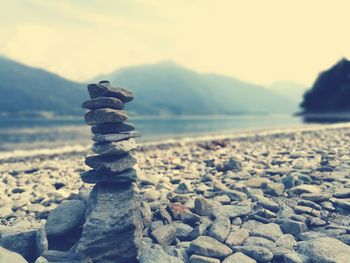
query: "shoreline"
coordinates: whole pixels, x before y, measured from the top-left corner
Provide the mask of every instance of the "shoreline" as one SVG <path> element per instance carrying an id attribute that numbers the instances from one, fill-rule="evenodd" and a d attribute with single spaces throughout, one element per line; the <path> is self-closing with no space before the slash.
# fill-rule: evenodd
<path id="1" fill-rule="evenodd" d="M 287 126 L 263 128 L 248 128 L 227 132 L 216 132 L 205 134 L 187 134 L 166 138 L 156 139 L 150 138 L 144 142 L 142 139 L 138 142 L 140 147 L 144 149 L 150 147 L 168 146 L 181 144 L 181 145 L 193 143 L 206 142 L 217 140 L 231 140 L 241 138 L 249 138 L 257 136 L 265 136 L 279 134 L 287 134 L 300 132 L 304 132 L 333 129 L 350 128 L 350 123 L 339 123 L 335 124 L 306 124 L 298 126 Z M 10 159 L 23 158 L 28 158 L 38 156 L 48 156 L 62 154 L 79 153 L 88 152 L 92 146 L 81 143 L 68 146 L 66 145 L 59 147 L 52 147 L 36 149 L 5 151 L 0 151 L 0 161 L 5 161 Z"/>

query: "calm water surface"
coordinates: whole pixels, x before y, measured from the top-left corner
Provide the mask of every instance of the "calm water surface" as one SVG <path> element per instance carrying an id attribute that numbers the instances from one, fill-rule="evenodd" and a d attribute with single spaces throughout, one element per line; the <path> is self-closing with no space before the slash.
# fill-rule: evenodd
<path id="1" fill-rule="evenodd" d="M 160 117 L 138 118 L 131 118 L 130 121 L 142 134 L 142 140 L 157 140 L 175 137 L 200 135 L 207 134 L 226 133 L 265 128 L 278 128 L 304 125 L 302 119 L 298 117 L 287 115 L 273 115 L 268 116 L 217 116 L 195 117 L 174 117 L 166 118 Z M 37 120 L 39 119 L 5 120 L 0 120 L 0 150 L 8 150 L 31 149 L 43 147 L 56 147 L 74 144 L 80 144 L 91 143 L 91 134 L 88 126 L 80 119 Z"/>

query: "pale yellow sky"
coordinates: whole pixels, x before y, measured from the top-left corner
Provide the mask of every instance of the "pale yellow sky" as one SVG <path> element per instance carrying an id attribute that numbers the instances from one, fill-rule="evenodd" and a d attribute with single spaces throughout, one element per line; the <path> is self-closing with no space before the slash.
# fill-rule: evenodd
<path id="1" fill-rule="evenodd" d="M 350 18 L 350 0 L 181 0 L 19 0 L 0 0 L 0 54 L 27 64 L 47 69 L 68 78 L 80 81 L 90 79 L 101 73 L 108 73 L 121 67 L 164 60 L 171 60 L 197 71 L 223 74 L 259 84 L 268 85 L 277 80 L 289 80 L 308 85 L 312 84 L 319 71 L 329 67 L 342 57 L 350 57 L 350 36 L 349 32 Z"/>

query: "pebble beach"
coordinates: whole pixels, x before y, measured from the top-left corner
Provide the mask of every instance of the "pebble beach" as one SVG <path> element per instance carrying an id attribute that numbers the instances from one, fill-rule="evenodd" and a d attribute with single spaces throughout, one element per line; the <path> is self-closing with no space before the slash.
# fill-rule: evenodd
<path id="1" fill-rule="evenodd" d="M 142 253 L 139 262 L 225 262 L 350 262 L 350 126 L 345 124 L 308 129 L 299 128 L 292 131 L 265 132 L 197 139 L 179 139 L 167 142 L 140 145 L 137 154 L 139 178 L 137 188 L 141 195 L 141 210 L 143 221 Z M 0 234 L 41 228 L 45 223 L 50 212 L 66 199 L 86 198 L 92 185 L 82 182 L 79 174 L 89 168 L 84 163 L 84 157 L 90 154 L 88 146 L 84 145 L 71 151 L 42 153 L 30 155 L 7 156 L 0 160 Z"/>

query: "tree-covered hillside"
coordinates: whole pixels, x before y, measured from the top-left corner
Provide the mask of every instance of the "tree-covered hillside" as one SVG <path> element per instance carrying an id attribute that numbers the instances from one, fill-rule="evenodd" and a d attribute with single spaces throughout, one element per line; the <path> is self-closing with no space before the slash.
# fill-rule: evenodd
<path id="1" fill-rule="evenodd" d="M 323 72 L 319 75 L 311 89 L 305 93 L 304 100 L 301 105 L 303 108 L 305 113 L 323 113 L 342 112 L 346 112 L 350 111 L 350 105 L 349 101 L 350 95 L 350 61 L 344 58 L 337 63 L 329 69 Z"/>

